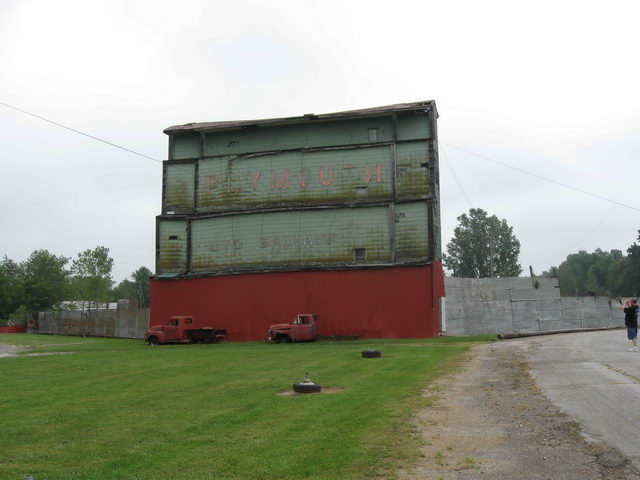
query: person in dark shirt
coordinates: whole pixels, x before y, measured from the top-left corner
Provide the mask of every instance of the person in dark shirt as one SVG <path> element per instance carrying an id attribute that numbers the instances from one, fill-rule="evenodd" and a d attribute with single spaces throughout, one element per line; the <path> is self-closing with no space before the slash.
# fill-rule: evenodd
<path id="1" fill-rule="evenodd" d="M 637 322 L 638 314 L 638 308 L 636 300 L 625 300 L 623 306 L 623 310 L 625 314 L 625 325 L 627 328 L 627 335 L 633 346 L 627 351 L 634 352 L 638 352 L 637 337 L 637 332 L 638 326 Z"/>

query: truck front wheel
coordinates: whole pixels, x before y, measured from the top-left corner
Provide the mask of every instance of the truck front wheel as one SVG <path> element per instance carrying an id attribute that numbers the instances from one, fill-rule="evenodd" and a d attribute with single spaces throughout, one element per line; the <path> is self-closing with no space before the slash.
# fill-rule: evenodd
<path id="1" fill-rule="evenodd" d="M 158 338 L 154 336 L 150 336 L 148 340 L 148 343 L 153 346 L 157 346 L 159 344 L 158 339 Z"/>
<path id="2" fill-rule="evenodd" d="M 291 338 L 289 336 L 285 335 L 280 335 L 278 338 L 278 343 L 289 343 L 291 342 Z"/>

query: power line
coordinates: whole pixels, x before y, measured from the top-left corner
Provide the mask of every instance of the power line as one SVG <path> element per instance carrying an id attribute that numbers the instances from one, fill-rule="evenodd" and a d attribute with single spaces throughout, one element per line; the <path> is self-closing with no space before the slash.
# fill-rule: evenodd
<path id="1" fill-rule="evenodd" d="M 564 250 L 558 254 L 550 258 L 546 262 L 537 264 L 536 267 L 546 267 L 552 261 L 568 252 L 578 245 L 594 232 L 609 216 L 615 209 L 618 205 L 613 205 L 611 209 L 597 222 L 595 226 L 588 231 L 583 237 L 568 248 Z"/>
<path id="2" fill-rule="evenodd" d="M 467 201 L 471 207 L 472 208 L 474 208 L 473 204 L 463 188 L 456 174 L 450 161 L 449 160 L 447 155 L 445 149 L 442 149 L 442 152 L 445 158 L 445 160 L 459 188 Z"/>
<path id="3" fill-rule="evenodd" d="M 127 148 L 97 137 L 75 129 L 59 123 L 48 119 L 41 116 L 24 110 L 19 108 L 0 101 L 0 105 L 7 107 L 25 114 L 55 125 L 87 137 L 98 141 L 134 154 L 148 159 L 158 163 L 162 163 L 162 161 L 148 156 L 143 154 Z"/>
<path id="4" fill-rule="evenodd" d="M 445 142 L 439 141 L 442 144 L 458 150 L 478 157 L 502 166 L 539 179 L 554 184 L 576 191 L 580 193 L 624 207 L 640 212 L 640 208 L 625 204 L 609 198 L 581 189 L 577 187 L 542 176 L 519 168 L 498 160 L 452 145 Z"/>

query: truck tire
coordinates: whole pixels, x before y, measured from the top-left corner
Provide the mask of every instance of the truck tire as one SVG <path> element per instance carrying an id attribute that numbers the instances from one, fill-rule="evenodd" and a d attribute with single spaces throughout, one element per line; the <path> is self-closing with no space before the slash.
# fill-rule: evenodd
<path id="1" fill-rule="evenodd" d="M 381 352 L 377 350 L 365 350 L 363 351 L 362 352 L 362 358 L 380 358 L 381 356 Z"/>
<path id="2" fill-rule="evenodd" d="M 294 383 L 293 388 L 294 392 L 299 393 L 319 393 L 321 390 L 321 385 L 314 383 Z"/>
<path id="3" fill-rule="evenodd" d="M 287 335 L 280 335 L 278 338 L 278 343 L 291 343 L 291 338 Z"/>
<path id="4" fill-rule="evenodd" d="M 149 345 L 154 346 L 160 345 L 159 344 L 158 339 L 156 336 L 152 336 L 148 338 L 148 341 Z"/>

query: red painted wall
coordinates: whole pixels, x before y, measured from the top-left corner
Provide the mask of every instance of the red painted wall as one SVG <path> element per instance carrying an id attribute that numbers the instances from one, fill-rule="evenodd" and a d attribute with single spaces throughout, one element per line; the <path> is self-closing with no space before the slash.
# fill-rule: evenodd
<path id="1" fill-rule="evenodd" d="M 3 326 L 1 327 L 0 328 L 0 334 L 5 333 L 26 333 L 26 327 L 24 326 Z"/>
<path id="2" fill-rule="evenodd" d="M 440 326 L 438 297 L 444 296 L 444 278 L 441 264 L 437 262 L 432 266 L 336 271 L 315 271 L 234 275 L 189 279 L 165 280 L 154 279 L 151 283 L 151 325 L 164 324 L 172 315 L 191 315 L 199 325 L 227 329 L 229 341 L 267 340 L 267 329 L 271 324 L 289 322 L 298 313 L 313 313 L 319 315 L 319 335 L 359 334 L 366 338 L 424 338 L 438 336 Z"/>

